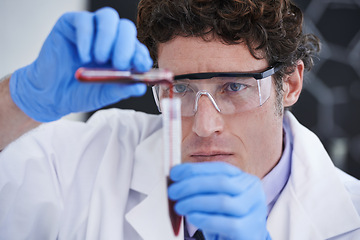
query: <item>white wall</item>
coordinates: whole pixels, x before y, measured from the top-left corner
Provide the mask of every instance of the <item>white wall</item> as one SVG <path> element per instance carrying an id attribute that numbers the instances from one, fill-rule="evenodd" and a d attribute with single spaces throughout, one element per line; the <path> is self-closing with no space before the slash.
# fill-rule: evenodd
<path id="1" fill-rule="evenodd" d="M 59 17 L 64 13 L 68 11 L 74 11 L 85 10 L 87 0 L 0 0 L 0 78 L 10 73 L 19 68 L 30 64 L 37 56 L 44 41 Z M 72 114 L 66 117 L 75 120 L 84 120 L 84 114 Z"/>
<path id="2" fill-rule="evenodd" d="M 65 12 L 83 10 L 86 8 L 86 0 L 0 0 L 0 77 L 12 72 L 17 69 L 30 63 L 36 58 L 44 41 L 58 18 Z"/>

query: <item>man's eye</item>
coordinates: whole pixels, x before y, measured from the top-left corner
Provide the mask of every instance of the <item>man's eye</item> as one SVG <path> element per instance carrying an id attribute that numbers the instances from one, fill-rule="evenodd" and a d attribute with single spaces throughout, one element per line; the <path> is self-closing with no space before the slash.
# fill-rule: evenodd
<path id="1" fill-rule="evenodd" d="M 225 86 L 225 90 L 235 92 L 237 92 L 242 90 L 247 87 L 243 84 L 239 83 L 227 83 L 226 88 Z"/>
<path id="2" fill-rule="evenodd" d="M 185 93 L 187 89 L 187 85 L 183 84 L 175 84 L 173 87 L 174 94 L 175 93 Z"/>

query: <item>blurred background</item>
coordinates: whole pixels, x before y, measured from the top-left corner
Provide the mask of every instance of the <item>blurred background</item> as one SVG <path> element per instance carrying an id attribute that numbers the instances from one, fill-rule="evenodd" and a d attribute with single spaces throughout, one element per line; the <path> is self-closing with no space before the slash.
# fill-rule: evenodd
<path id="1" fill-rule="evenodd" d="M 332 158 L 335 165 L 354 176 L 360 179 L 360 0 L 294 0 L 305 13 L 305 31 L 315 33 L 322 41 L 322 51 L 312 72 L 305 75 L 305 85 L 299 101 L 293 108 L 293 112 L 299 121 L 318 135 Z M 137 4 L 138 0 L 32 0 L 0 0 L 0 77 L 32 62 L 36 57 L 44 40 L 59 16 L 67 11 L 89 10 L 93 11 L 105 6 L 110 6 L 116 9 L 122 18 L 127 18 L 135 22 Z M 143 98 L 134 98 L 123 101 L 110 107 L 131 109 L 158 114 L 150 89 Z M 68 118 L 76 120 L 86 120 L 91 113 L 70 115 Z"/>

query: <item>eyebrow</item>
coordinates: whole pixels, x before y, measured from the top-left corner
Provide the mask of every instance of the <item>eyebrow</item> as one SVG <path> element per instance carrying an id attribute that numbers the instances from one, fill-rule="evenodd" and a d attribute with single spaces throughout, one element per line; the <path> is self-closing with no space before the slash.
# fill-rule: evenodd
<path id="1" fill-rule="evenodd" d="M 191 80 L 210 79 L 216 77 L 252 77 L 258 80 L 261 79 L 268 77 L 272 75 L 281 69 L 281 64 L 278 63 L 266 69 L 265 71 L 256 73 L 238 72 L 213 72 L 195 73 L 179 75 L 174 75 L 174 80 L 178 80 L 187 79 Z"/>

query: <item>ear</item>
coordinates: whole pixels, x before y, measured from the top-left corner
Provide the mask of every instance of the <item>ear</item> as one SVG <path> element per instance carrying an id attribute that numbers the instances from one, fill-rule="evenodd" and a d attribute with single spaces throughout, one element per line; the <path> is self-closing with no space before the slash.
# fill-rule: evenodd
<path id="1" fill-rule="evenodd" d="M 283 88 L 284 92 L 283 97 L 283 107 L 287 107 L 291 106 L 297 102 L 303 86 L 303 82 L 304 64 L 302 60 L 298 61 L 296 66 L 294 72 L 288 75 L 285 75 L 283 81 Z"/>

